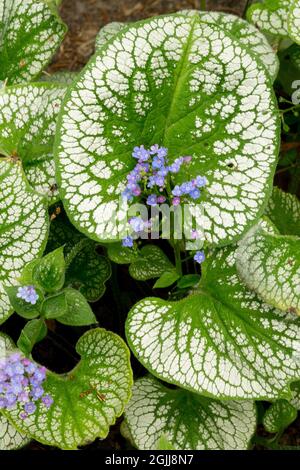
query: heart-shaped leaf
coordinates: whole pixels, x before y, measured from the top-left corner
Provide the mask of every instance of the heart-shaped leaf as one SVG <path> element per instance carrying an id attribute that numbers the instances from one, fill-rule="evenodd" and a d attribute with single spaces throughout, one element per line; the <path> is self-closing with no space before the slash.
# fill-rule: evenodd
<path id="1" fill-rule="evenodd" d="M 297 409 L 286 400 L 281 400 L 276 401 L 269 407 L 264 416 L 263 420 L 263 424 L 266 430 L 270 433 L 277 433 L 284 430 L 286 428 L 295 420 L 297 416 Z"/>
<path id="2" fill-rule="evenodd" d="M 4 413 L 18 429 L 44 444 L 56 446 L 63 449 L 75 449 L 92 441 L 98 437 L 103 438 L 107 436 L 109 428 L 122 413 L 124 408 L 130 397 L 132 378 L 128 349 L 122 339 L 113 333 L 102 329 L 95 329 L 87 332 L 78 341 L 76 349 L 81 358 L 80 362 L 70 373 L 60 376 L 51 372 L 47 372 L 47 378 L 43 385 L 45 392 L 51 395 L 54 401 L 50 409 L 38 403 L 36 412 L 24 420 L 20 418 L 20 410 L 16 407 Z"/>
<path id="3" fill-rule="evenodd" d="M 263 0 L 263 3 L 255 3 L 251 5 L 247 12 L 247 18 L 258 28 L 266 33 L 285 38 L 289 37 L 295 42 L 300 43 L 300 29 L 299 24 L 300 12 L 299 8 L 300 4 L 299 0 Z"/>
<path id="4" fill-rule="evenodd" d="M 30 439 L 25 435 L 20 433 L 9 421 L 0 411 L 0 450 L 14 450 L 23 447 L 29 443 Z M 15 347 L 11 339 L 6 335 L 0 332 L 0 359 L 4 358 L 8 352 L 13 350 Z"/>
<path id="5" fill-rule="evenodd" d="M 46 251 L 49 252 L 63 245 L 66 259 L 67 267 L 65 279 L 65 286 L 77 289 L 84 295 L 89 302 L 94 302 L 100 299 L 103 295 L 106 289 L 105 283 L 111 277 L 111 268 L 109 260 L 97 252 L 97 244 L 85 237 L 73 227 L 59 206 L 59 214 L 55 215 L 56 208 L 54 211 L 54 217 L 51 223 L 49 237 Z"/>
<path id="6" fill-rule="evenodd" d="M 146 377 L 135 382 L 131 399 L 126 409 L 125 415 L 127 424 L 134 441 L 140 450 L 151 450 L 156 449 L 161 436 L 165 436 L 169 443 L 177 450 L 200 450 L 204 449 L 211 450 L 238 450 L 247 449 L 256 426 L 256 411 L 254 402 L 248 401 L 219 401 L 204 397 L 179 389 L 171 389 L 166 387 L 152 377 Z"/>
<path id="7" fill-rule="evenodd" d="M 40 73 L 50 60 L 63 38 L 67 29 L 66 26 L 59 17 L 54 3 L 50 4 L 43 0 L 0 0 L 0 80 L 8 80 L 9 84 L 30 81 Z"/>
<path id="8" fill-rule="evenodd" d="M 17 284 L 17 280 L 26 264 L 38 257 L 43 251 L 46 243 L 46 239 L 48 232 L 48 217 L 47 206 L 44 199 L 32 190 L 28 184 L 19 163 L 8 159 L 0 159 L 0 270 L 0 323 L 4 322 L 12 312 L 8 297 L 3 286 L 12 286 Z"/>
<path id="9" fill-rule="evenodd" d="M 189 168 L 177 175 L 179 182 L 203 173 L 209 182 L 203 195 L 203 211 L 197 211 L 197 222 L 203 229 L 208 242 L 223 245 L 238 239 L 263 211 L 270 191 L 278 153 L 279 121 L 270 80 L 264 66 L 243 46 L 220 26 L 203 22 L 198 14 L 190 15 L 175 14 L 135 23 L 119 33 L 100 49 L 66 95 L 59 123 L 56 147 L 57 177 L 64 205 L 73 224 L 91 238 L 104 241 L 118 238 L 118 221 L 122 212 L 119 208 L 119 197 L 126 184 L 126 175 L 134 166 L 132 151 L 134 146 L 142 144 L 148 148 L 151 144 L 158 143 L 168 148 L 171 161 L 181 155 L 193 155 Z"/>
<path id="10" fill-rule="evenodd" d="M 285 236 L 269 233 L 258 223 L 246 236 L 239 244 L 237 252 L 237 267 L 239 275 L 248 288 L 254 291 L 267 303 L 281 310 L 286 311 L 300 315 L 300 237 Z"/>
<path id="11" fill-rule="evenodd" d="M 167 301 L 157 298 L 146 298 L 136 304 L 129 313 L 126 325 L 126 333 L 129 345 L 136 356 L 148 370 L 161 379 L 198 393 L 219 398 L 243 398 L 262 399 L 291 398 L 289 383 L 299 378 L 299 355 L 300 351 L 299 338 L 300 330 L 299 321 L 292 315 L 287 315 L 266 305 L 239 280 L 235 265 L 236 249 L 229 247 L 217 252 L 208 263 L 198 291 L 180 301 Z"/>
<path id="12" fill-rule="evenodd" d="M 300 236 L 300 202 L 298 198 L 294 195 L 287 193 L 276 187 L 274 187 L 271 199 L 270 199 L 266 210 L 266 214 L 282 235 L 291 235 Z"/>
<path id="13" fill-rule="evenodd" d="M 97 49 L 101 47 L 107 43 L 114 36 L 127 26 L 125 23 L 119 22 L 111 22 L 102 27 L 99 31 L 96 37 L 95 44 L 95 48 Z"/>
<path id="14" fill-rule="evenodd" d="M 5 87 L 0 94 L 0 150 L 2 155 L 20 159 L 29 182 L 35 190 L 47 196 L 52 204 L 58 197 L 58 192 L 55 180 L 55 173 L 53 157 L 53 147 L 57 116 L 60 109 L 61 101 L 66 89 L 63 85 L 40 83 L 21 86 Z"/>

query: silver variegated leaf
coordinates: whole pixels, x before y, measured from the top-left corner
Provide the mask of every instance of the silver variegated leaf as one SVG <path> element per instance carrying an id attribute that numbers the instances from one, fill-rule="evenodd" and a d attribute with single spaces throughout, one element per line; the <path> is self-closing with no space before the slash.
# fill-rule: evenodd
<path id="1" fill-rule="evenodd" d="M 258 224 L 240 241 L 237 253 L 237 267 L 239 275 L 248 288 L 254 291 L 267 303 L 281 310 L 286 311 L 300 315 L 300 238 L 291 236 L 284 236 L 270 233 Z"/>
<path id="2" fill-rule="evenodd" d="M 9 84 L 25 82 L 30 81 L 36 77 L 48 63 L 61 42 L 67 29 L 65 24 L 60 19 L 54 2 L 39 0 L 0 0 L 0 80 L 7 80 Z"/>
<path id="3" fill-rule="evenodd" d="M 126 324 L 126 335 L 132 351 L 143 365 L 158 378 L 200 394 L 220 398 L 266 399 L 291 398 L 290 383 L 300 377 L 300 321 L 292 314 L 288 315 L 264 303 L 240 281 L 236 268 L 236 248 L 228 247 L 217 252 L 208 263 L 204 270 L 205 274 L 198 291 L 180 301 L 168 301 L 157 298 L 146 298 L 137 303 L 129 313 Z"/>
<path id="4" fill-rule="evenodd" d="M 55 170 L 53 156 L 53 150 L 56 122 L 62 99 L 66 90 L 65 86 L 57 84 L 36 83 L 34 84 L 5 87 L 0 93 L 0 151 L 3 155 L 21 160 L 26 176 L 33 189 L 48 197 L 50 203 L 54 202 L 59 196 L 55 179 Z"/>
<path id="5" fill-rule="evenodd" d="M 44 250 L 48 233 L 48 214 L 46 201 L 43 197 L 32 190 L 27 182 L 21 167 L 20 162 L 9 159 L 0 158 L 0 276 L 0 324 L 4 322 L 12 312 L 8 297 L 5 290 L 4 286 L 11 286 L 17 284 L 17 280 L 26 264 L 40 256 Z"/>
<path id="6" fill-rule="evenodd" d="M 67 93 L 60 119 L 56 150 L 58 183 L 67 213 L 74 225 L 91 238 L 104 241 L 118 238 L 119 197 L 126 184 L 126 175 L 133 167 L 132 149 L 135 145 L 159 143 L 169 148 L 171 160 L 181 155 L 191 154 L 193 159 L 188 169 L 179 174 L 177 183 L 201 173 L 207 177 L 208 185 L 203 194 L 203 211 L 197 211 L 197 222 L 203 228 L 207 241 L 222 246 L 239 238 L 263 211 L 270 191 L 278 153 L 278 116 L 269 76 L 260 61 L 220 26 L 203 22 L 198 14 L 190 15 L 177 14 L 152 19 L 131 25 L 98 50 L 97 54 Z"/>
<path id="7" fill-rule="evenodd" d="M 97 49 L 101 47 L 107 43 L 114 36 L 127 26 L 125 23 L 119 22 L 111 22 L 102 27 L 96 36 L 95 47 Z"/>
<path id="8" fill-rule="evenodd" d="M 20 419 L 20 409 L 16 406 L 12 409 L 4 412 L 9 419 L 21 431 L 42 443 L 55 446 L 65 450 L 73 449 L 91 442 L 98 437 L 105 438 L 109 432 L 109 428 L 123 412 L 125 406 L 130 398 L 132 381 L 132 374 L 129 357 L 129 352 L 123 340 L 113 333 L 102 329 L 95 329 L 87 332 L 79 340 L 76 347 L 77 353 L 81 356 L 81 360 L 71 372 L 60 376 L 51 372 L 47 372 L 47 378 L 43 385 L 45 392 L 51 395 L 54 402 L 49 410 L 41 402 L 37 403 L 37 411 L 24 420 Z"/>
<path id="9" fill-rule="evenodd" d="M 177 450 L 246 450 L 256 427 L 256 411 L 254 402 L 248 401 L 220 401 L 208 398 L 180 389 L 170 389 L 151 377 L 146 377 L 135 382 L 131 399 L 126 408 L 125 415 L 127 424 L 131 435 L 137 447 L 142 450 L 155 450 L 162 435 Z"/>
<path id="10" fill-rule="evenodd" d="M 269 407 L 264 416 L 263 421 L 264 426 L 267 431 L 271 433 L 277 433 L 284 430 L 286 428 L 296 419 L 297 415 L 297 411 L 295 407 L 291 403 L 286 400 L 277 400 Z"/>

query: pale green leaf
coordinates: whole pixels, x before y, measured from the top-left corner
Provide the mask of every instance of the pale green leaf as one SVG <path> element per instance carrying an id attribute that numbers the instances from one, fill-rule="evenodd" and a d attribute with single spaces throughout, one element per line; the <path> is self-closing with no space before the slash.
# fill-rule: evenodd
<path id="1" fill-rule="evenodd" d="M 9 84 L 29 81 L 36 77 L 48 63 L 64 37 L 67 28 L 65 24 L 61 21 L 53 4 L 51 7 L 44 0 L 0 0 L 0 80 L 8 80 Z"/>
<path id="2" fill-rule="evenodd" d="M 47 254 L 33 266 L 32 276 L 34 283 L 35 283 L 47 292 L 55 292 L 59 290 L 63 287 L 65 279 L 65 270 L 66 268 L 64 256 L 63 247 L 61 247 Z"/>
<path id="3" fill-rule="evenodd" d="M 141 363 L 158 378 L 204 395 L 220 398 L 266 399 L 291 398 L 290 383 L 300 377 L 299 364 L 300 344 L 299 340 L 300 328 L 298 319 L 293 315 L 288 315 L 265 304 L 239 280 L 235 264 L 236 260 L 235 248 L 229 247 L 216 252 L 205 268 L 205 275 L 197 292 L 179 301 L 167 301 L 157 298 L 146 298 L 137 303 L 129 313 L 126 324 L 126 336 L 131 349 Z"/>
<path id="4" fill-rule="evenodd" d="M 66 288 L 63 292 L 67 306 L 67 312 L 62 315 L 57 316 L 57 320 L 61 323 L 67 325 L 78 326 L 82 326 L 94 324 L 97 322 L 96 318 L 92 310 L 84 296 L 78 291 L 74 289 L 70 288 Z"/>
<path id="5" fill-rule="evenodd" d="M 45 247 L 48 230 L 48 220 L 47 205 L 44 199 L 30 188 L 26 180 L 19 163 L 8 159 L 4 159 L 0 158 L 0 323 L 4 322 L 12 312 L 8 297 L 3 286 L 9 286 L 18 285 L 17 279 L 20 275 L 26 264 L 40 256 Z"/>
<path id="6" fill-rule="evenodd" d="M 118 33 L 127 26 L 125 23 L 119 22 L 112 22 L 103 26 L 99 31 L 96 37 L 95 44 L 95 48 L 97 49 L 103 46 Z"/>
<path id="7" fill-rule="evenodd" d="M 123 340 L 115 334 L 102 329 L 95 329 L 87 332 L 79 340 L 76 347 L 77 352 L 81 357 L 79 364 L 69 373 L 61 376 L 50 372 L 47 373 L 47 378 L 43 385 L 46 393 L 50 394 L 55 401 L 49 410 L 41 402 L 37 403 L 37 411 L 24 420 L 19 417 L 20 411 L 17 407 L 4 413 L 18 429 L 35 439 L 47 445 L 57 446 L 62 449 L 75 449 L 79 446 L 86 445 L 99 437 L 104 439 L 107 435 L 110 427 L 123 412 L 124 407 L 129 400 L 132 382 L 132 375 L 129 358 L 129 352 Z"/>
<path id="8" fill-rule="evenodd" d="M 300 410 L 300 382 L 298 381 L 299 382 L 295 382 L 291 385 L 292 393 L 292 398 L 290 401 L 291 404 L 298 410 Z"/>
<path id="9" fill-rule="evenodd" d="M 41 81 L 49 83 L 56 83 L 68 86 L 72 84 L 75 79 L 77 75 L 77 72 L 75 72 L 66 70 L 64 71 L 59 71 L 52 74 L 44 73 L 40 78 Z"/>
<path id="10" fill-rule="evenodd" d="M 29 182 L 35 190 L 48 197 L 50 204 L 58 198 L 58 191 L 55 179 L 55 170 L 53 158 L 53 148 L 57 117 L 66 88 L 58 84 L 39 83 L 26 85 L 7 87 L 0 91 L 0 153 L 5 156 L 20 159 Z"/>
<path id="11" fill-rule="evenodd" d="M 270 80 L 264 65 L 253 55 L 232 36 L 218 25 L 202 22 L 199 15 L 176 15 L 155 18 L 134 24 L 119 33 L 100 49 L 67 93 L 61 114 L 55 152 L 58 182 L 65 208 L 73 224 L 89 237 L 101 241 L 118 239 L 118 222 L 123 211 L 119 207 L 119 197 L 126 184 L 126 175 L 133 167 L 135 163 L 131 155 L 133 146 L 143 144 L 147 147 L 156 142 L 168 147 L 171 161 L 181 155 L 192 155 L 193 159 L 189 167 L 178 175 L 177 183 L 199 174 L 207 176 L 208 184 L 203 194 L 203 210 L 196 210 L 197 223 L 203 228 L 207 241 L 219 245 L 225 245 L 240 237 L 263 212 L 270 193 L 278 154 L 279 120 Z"/>
<path id="12" fill-rule="evenodd" d="M 237 253 L 237 267 L 239 275 L 248 288 L 254 291 L 267 303 L 281 310 L 300 315 L 300 238 L 296 237 L 279 235 L 270 233 L 258 223 L 241 241 Z"/>
<path id="13" fill-rule="evenodd" d="M 266 210 L 266 214 L 277 228 L 282 235 L 291 235 L 300 236 L 300 202 L 298 198 L 294 195 L 287 193 L 283 191 L 277 187 L 274 187 L 272 195 L 270 199 Z"/>
<path id="14" fill-rule="evenodd" d="M 175 269 L 172 271 L 167 271 L 163 272 L 159 278 L 155 283 L 153 286 L 153 288 L 166 288 L 170 286 L 176 282 L 180 277 L 180 276 L 176 270 Z"/>
<path id="15" fill-rule="evenodd" d="M 169 389 L 150 376 L 139 380 L 134 384 L 132 397 L 126 408 L 125 415 L 130 432 L 138 448 L 142 450 L 152 450 L 156 449 L 162 435 L 178 450 L 246 450 L 256 427 L 256 413 L 254 401 L 219 401 L 200 396 L 180 389 Z"/>
<path id="16" fill-rule="evenodd" d="M 263 424 L 266 430 L 271 433 L 278 433 L 286 428 L 296 419 L 297 415 L 297 410 L 286 400 L 277 400 L 269 407 L 264 416 L 263 420 Z"/>
<path id="17" fill-rule="evenodd" d="M 42 340 L 47 334 L 47 327 L 43 319 L 35 319 L 26 323 L 25 327 L 22 330 L 19 338 L 17 342 L 18 348 L 26 355 L 30 354 L 35 344 Z"/>
<path id="18" fill-rule="evenodd" d="M 0 450 L 14 450 L 25 446 L 30 442 L 30 438 L 25 435 L 20 433 L 9 421 L 0 411 Z M 7 354 L 11 351 L 15 349 L 15 347 L 12 341 L 8 336 L 1 332 L 0 333 L 0 359 L 5 358 Z"/>
<path id="19" fill-rule="evenodd" d="M 269 33 L 275 36 L 285 37 L 289 37 L 288 31 L 288 27 L 287 20 L 289 12 L 291 5 L 291 0 L 264 0 L 260 3 L 255 3 L 251 5 L 247 12 L 247 16 L 248 20 L 254 24 L 257 28 L 266 33 Z"/>

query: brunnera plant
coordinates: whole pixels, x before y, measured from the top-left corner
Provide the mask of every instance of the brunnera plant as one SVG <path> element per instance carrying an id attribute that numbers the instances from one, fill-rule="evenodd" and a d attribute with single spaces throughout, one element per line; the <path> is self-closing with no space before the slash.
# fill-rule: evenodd
<path id="1" fill-rule="evenodd" d="M 284 97 L 286 107 L 279 110 L 276 98 L 278 71 L 284 91 L 286 84 L 279 69 L 281 58 L 270 44 L 283 39 L 299 43 L 299 2 L 264 2 L 250 7 L 247 16 L 252 23 L 225 13 L 184 11 L 129 24 L 113 23 L 104 27 L 97 36 L 94 56 L 79 75 L 67 71 L 51 75 L 41 74 L 66 32 L 54 0 L 0 2 L 1 33 L 0 150 L 0 321 L 2 325 L 15 312 L 25 324 L 13 340 L 7 335 L 6 323 L 0 333 L 0 449 L 18 449 L 33 440 L 63 449 L 73 449 L 107 436 L 111 425 L 124 413 L 121 431 L 129 445 L 141 449 L 249 449 L 256 442 L 272 448 L 281 448 L 279 440 L 285 429 L 296 419 L 300 403 L 300 273 L 299 240 L 300 201 L 293 195 L 273 186 L 281 142 L 280 125 L 285 124 L 282 140 L 291 146 L 297 134 L 297 106 Z M 46 364 L 40 365 L 39 345 L 59 325 L 77 332 L 77 365 L 61 375 Z M 117 305 L 126 305 L 127 320 L 111 309 L 111 317 L 119 315 L 117 333 L 103 329 L 102 304 L 108 282 Z M 144 295 L 124 296 L 116 281 L 119 272 L 124 283 Z M 133 381 L 129 348 L 144 368 Z M 263 424 L 271 439 L 257 435 L 257 424 Z M 183 237 L 176 224 L 182 207 L 188 208 L 181 217 Z"/>

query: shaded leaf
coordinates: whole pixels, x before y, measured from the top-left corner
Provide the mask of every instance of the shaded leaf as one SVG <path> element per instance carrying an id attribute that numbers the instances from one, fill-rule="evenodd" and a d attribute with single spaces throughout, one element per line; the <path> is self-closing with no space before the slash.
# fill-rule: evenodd
<path id="1" fill-rule="evenodd" d="M 297 410 L 286 400 L 277 400 L 268 408 L 263 419 L 263 424 L 266 430 L 271 433 L 277 433 L 285 429 L 296 419 L 297 415 Z"/>
<path id="2" fill-rule="evenodd" d="M 300 236 L 300 202 L 298 198 L 294 195 L 287 193 L 276 187 L 274 187 L 271 199 L 270 199 L 266 210 L 266 214 L 277 228 L 282 235 L 291 235 Z"/>

